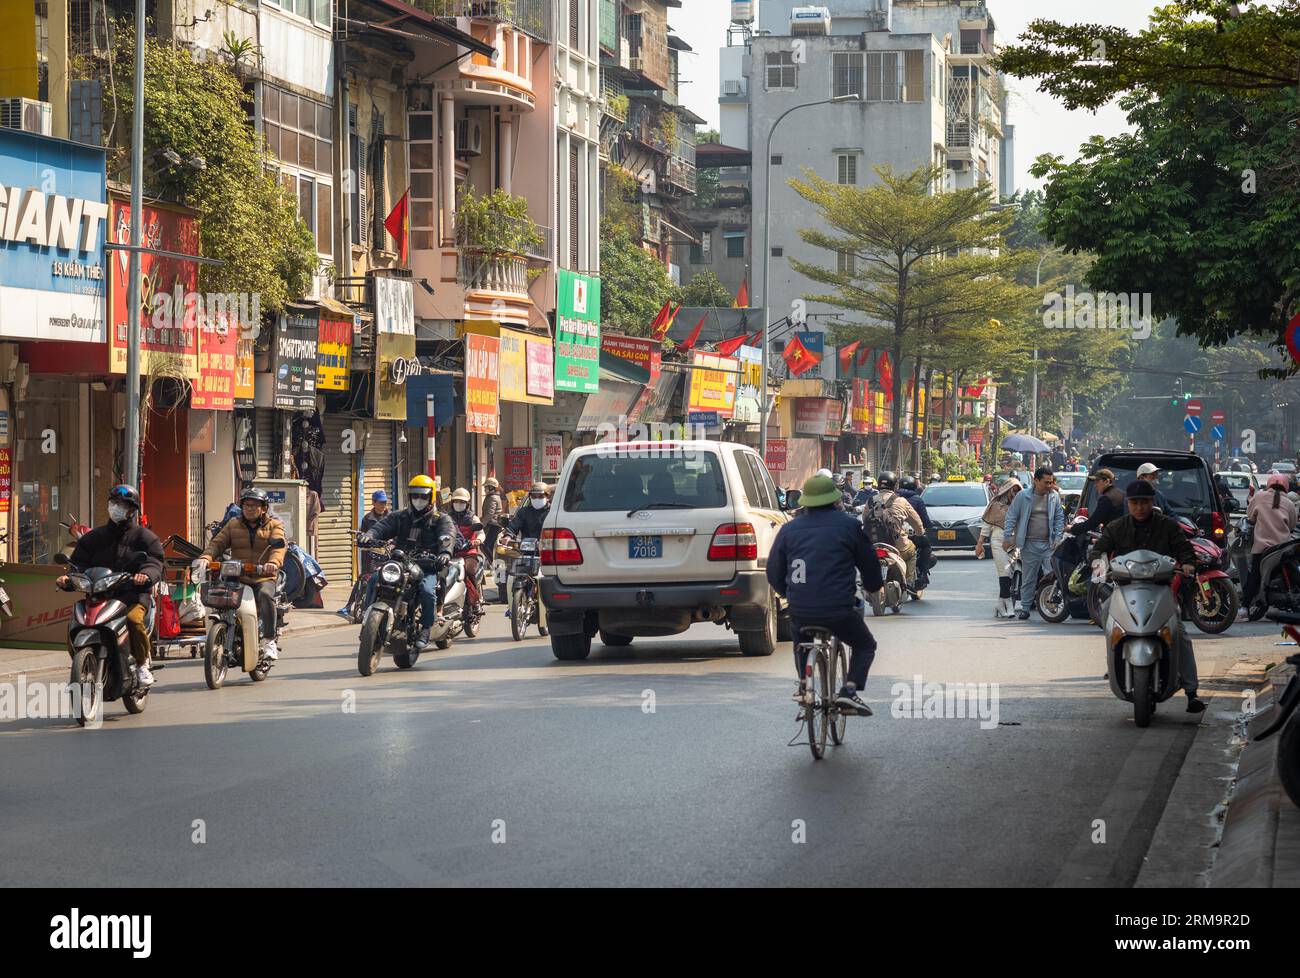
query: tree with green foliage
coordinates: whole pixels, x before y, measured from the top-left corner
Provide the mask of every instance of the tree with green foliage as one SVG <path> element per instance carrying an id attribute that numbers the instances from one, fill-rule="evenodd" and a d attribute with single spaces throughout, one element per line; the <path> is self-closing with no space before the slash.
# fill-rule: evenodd
<path id="1" fill-rule="evenodd" d="M 601 267 L 601 321 L 624 335 L 647 336 L 655 316 L 666 302 L 675 297 L 676 288 L 669 278 L 666 269 L 657 256 L 646 250 L 619 225 L 608 226 L 602 236 Z"/>
<path id="2" fill-rule="evenodd" d="M 678 299 L 681 305 L 691 307 L 732 308 L 735 299 L 718 278 L 716 274 L 710 270 L 704 270 L 695 274 L 685 286 L 681 288 Z"/>
<path id="3" fill-rule="evenodd" d="M 1115 28 L 1034 21 L 1021 43 L 1005 50 L 999 63 L 1009 75 L 1040 78 L 1040 87 L 1072 107 L 1095 108 L 1117 97 L 1136 131 L 1109 139 L 1091 138 L 1074 163 L 1055 156 L 1041 156 L 1030 172 L 1046 181 L 1043 230 L 1068 251 L 1095 255 L 1087 280 L 1098 291 L 1150 293 L 1157 318 L 1176 317 L 1180 329 L 1205 345 L 1220 345 L 1241 334 L 1263 337 L 1280 347 L 1286 323 L 1300 310 L 1300 246 L 1294 233 L 1300 214 L 1300 172 L 1295 159 L 1295 127 L 1300 111 L 1295 64 L 1300 57 L 1300 0 L 1283 0 L 1269 8 L 1206 0 L 1182 0 L 1157 9 L 1147 31 L 1135 36 Z"/>
<path id="4" fill-rule="evenodd" d="M 146 191 L 182 201 L 197 211 L 202 255 L 224 261 L 224 265 L 200 264 L 199 285 L 203 292 L 238 292 L 258 294 L 262 311 L 274 313 L 308 292 L 318 265 L 315 237 L 298 216 L 297 201 L 265 170 L 268 158 L 245 110 L 243 86 L 230 67 L 216 60 L 197 61 L 189 50 L 146 39 L 144 133 L 146 154 L 156 155 L 170 148 L 184 160 L 200 157 L 205 163 L 201 170 L 183 164 L 146 173 Z M 130 78 L 134 63 L 134 31 L 120 24 L 116 31 L 116 63 L 119 76 Z M 129 133 L 134 94 L 130 85 L 119 86 L 117 97 L 121 115 L 114 126 L 119 137 Z M 129 174 L 129 149 L 118 146 L 112 166 L 115 172 Z"/>
<path id="5" fill-rule="evenodd" d="M 714 166 L 707 168 L 697 168 L 697 178 L 695 198 L 690 202 L 692 206 L 703 208 L 710 208 L 714 206 L 720 178 L 720 170 Z M 716 130 L 711 130 L 696 131 L 696 145 L 713 142 L 718 144 L 721 140 L 720 133 Z"/>
<path id="6" fill-rule="evenodd" d="M 792 269 L 831 290 L 804 298 L 857 313 L 862 319 L 837 330 L 837 339 L 890 350 L 894 368 L 893 404 L 902 405 L 904 384 L 902 357 L 923 354 L 944 329 L 978 329 L 993 320 L 1013 324 L 1024 321 L 1034 304 L 1033 293 L 1009 278 L 1024 257 L 1001 246 L 1012 217 L 1006 212 L 994 210 L 993 191 L 986 185 L 933 194 L 940 175 L 937 168 L 925 166 L 902 175 L 885 166 L 876 168 L 878 184 L 842 185 L 825 180 L 808 169 L 790 185 L 817 209 L 821 226 L 799 230 L 802 240 L 838 255 L 854 258 L 850 266 L 841 259 L 828 267 L 791 259 Z M 901 409 L 893 411 L 892 458 L 901 459 Z M 990 369 L 998 364 L 994 354 L 984 364 Z"/>

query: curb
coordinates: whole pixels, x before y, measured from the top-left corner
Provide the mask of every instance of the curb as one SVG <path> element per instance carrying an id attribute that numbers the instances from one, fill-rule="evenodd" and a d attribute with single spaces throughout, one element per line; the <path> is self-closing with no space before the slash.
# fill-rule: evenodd
<path id="1" fill-rule="evenodd" d="M 1286 795 L 1276 774 L 1277 747 L 1279 739 L 1276 735 L 1263 743 L 1250 740 L 1242 751 L 1236 780 L 1229 798 L 1221 845 L 1211 873 L 1209 886 L 1213 888 L 1271 888 L 1277 885 L 1293 885 L 1300 874 L 1300 816 Z M 1246 726 L 1248 733 L 1266 726 L 1280 690 L 1290 676 L 1290 667 L 1282 663 L 1270 670 L 1260 701 L 1267 700 L 1267 708 L 1261 708 Z M 1284 865 L 1279 865 L 1279 856 L 1283 857 Z"/>

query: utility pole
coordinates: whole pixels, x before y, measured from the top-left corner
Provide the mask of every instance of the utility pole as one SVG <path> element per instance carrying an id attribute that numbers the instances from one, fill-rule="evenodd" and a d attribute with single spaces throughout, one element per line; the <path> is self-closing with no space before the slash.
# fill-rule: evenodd
<path id="1" fill-rule="evenodd" d="M 128 322 L 127 344 L 125 459 L 125 482 L 139 490 L 141 376 L 140 371 L 140 340 L 141 322 L 140 297 L 142 222 L 143 148 L 145 46 L 145 0 L 135 0 L 135 54 L 131 149 L 131 228 L 128 264 L 129 276 L 127 304 Z"/>

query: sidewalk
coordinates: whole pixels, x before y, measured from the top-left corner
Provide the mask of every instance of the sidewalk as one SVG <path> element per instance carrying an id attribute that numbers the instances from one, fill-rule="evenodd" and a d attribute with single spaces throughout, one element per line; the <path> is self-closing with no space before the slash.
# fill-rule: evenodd
<path id="1" fill-rule="evenodd" d="M 349 583 L 327 587 L 322 593 L 323 608 L 319 609 L 290 609 L 283 635 L 289 636 L 315 630 L 350 626 L 349 622 L 334 614 L 347 600 L 351 587 Z M 66 649 L 37 650 L 0 647 L 0 681 L 21 673 L 66 672 L 69 666 L 69 657 Z"/>

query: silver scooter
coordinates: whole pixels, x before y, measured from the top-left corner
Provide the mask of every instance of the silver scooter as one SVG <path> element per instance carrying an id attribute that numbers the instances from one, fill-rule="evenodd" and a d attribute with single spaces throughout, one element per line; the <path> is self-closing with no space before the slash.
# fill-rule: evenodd
<path id="1" fill-rule="evenodd" d="M 204 650 L 205 682 L 210 690 L 221 689 L 230 666 L 246 672 L 252 682 L 263 682 L 274 663 L 263 654 L 266 640 L 260 636 L 258 612 L 254 588 L 240 581 L 241 575 L 254 573 L 257 564 L 235 560 L 207 561 L 201 558 L 194 563 L 194 577 L 200 585 L 201 602 L 208 608 L 209 623 Z M 269 625 L 275 638 L 279 636 L 283 611 L 281 605 L 283 572 L 277 583 L 276 620 Z M 271 549 L 285 548 L 285 540 L 272 540 L 259 560 L 264 560 Z"/>
<path id="2" fill-rule="evenodd" d="M 1182 678 L 1179 671 L 1179 646 L 1183 639 L 1179 603 L 1170 585 L 1178 569 L 1174 559 L 1148 550 L 1139 550 L 1118 556 L 1109 561 L 1107 576 L 1114 588 L 1104 606 L 1109 684 L 1115 697 L 1132 703 L 1135 723 L 1140 727 L 1148 727 L 1157 704 L 1170 698 L 1182 687 Z"/>

